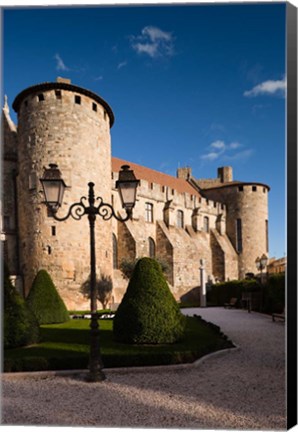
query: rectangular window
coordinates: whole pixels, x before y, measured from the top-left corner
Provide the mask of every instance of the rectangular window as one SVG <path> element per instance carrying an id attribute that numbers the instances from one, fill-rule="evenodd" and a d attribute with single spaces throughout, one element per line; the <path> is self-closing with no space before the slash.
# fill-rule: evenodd
<path id="1" fill-rule="evenodd" d="M 62 90 L 55 90 L 55 94 L 57 99 L 61 99 L 62 98 L 61 91 Z"/>
<path id="2" fill-rule="evenodd" d="M 39 94 L 38 97 L 38 101 L 44 101 L 45 97 L 44 99 L 44 94 Z"/>
<path id="3" fill-rule="evenodd" d="M 243 186 L 242 185 L 238 187 L 238 191 L 243 191 Z"/>
<path id="4" fill-rule="evenodd" d="M 96 103 L 92 103 L 92 107 L 93 111 L 97 112 L 97 104 Z"/>
<path id="5" fill-rule="evenodd" d="M 203 231 L 204 231 L 208 233 L 209 231 L 209 219 L 206 215 L 203 220 Z"/>
<path id="6" fill-rule="evenodd" d="M 81 104 L 81 97 L 77 95 L 75 95 L 75 103 L 77 104 Z"/>
<path id="7" fill-rule="evenodd" d="M 183 228 L 184 226 L 184 216 L 183 211 L 179 210 L 177 212 L 177 227 L 179 228 Z"/>
<path id="8" fill-rule="evenodd" d="M 242 252 L 242 223 L 241 219 L 237 219 L 236 222 L 236 246 L 237 252 Z"/>
<path id="9" fill-rule="evenodd" d="M 253 192 L 257 191 L 257 186 L 252 186 L 252 190 Z"/>
<path id="10" fill-rule="evenodd" d="M 52 226 L 51 228 L 51 232 L 52 236 L 56 236 L 56 226 Z"/>
<path id="11" fill-rule="evenodd" d="M 145 203 L 145 218 L 146 222 L 151 222 L 152 224 L 153 220 L 153 204 L 151 203 Z"/>

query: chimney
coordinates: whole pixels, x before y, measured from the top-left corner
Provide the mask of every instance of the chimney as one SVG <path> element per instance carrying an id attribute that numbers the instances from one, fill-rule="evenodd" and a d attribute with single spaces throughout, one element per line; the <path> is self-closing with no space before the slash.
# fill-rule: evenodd
<path id="1" fill-rule="evenodd" d="M 71 84 L 71 80 L 66 78 L 58 77 L 56 78 L 56 82 L 61 83 Z"/>
<path id="2" fill-rule="evenodd" d="M 186 167 L 182 168 L 178 168 L 177 171 L 177 178 L 179 178 L 187 180 L 191 177 L 192 171 L 193 170 L 189 167 Z"/>
<path id="3" fill-rule="evenodd" d="M 225 183 L 232 182 L 233 180 L 233 172 L 232 167 L 227 166 L 225 167 L 219 167 L 217 171 L 217 177 L 219 178 L 221 183 Z"/>

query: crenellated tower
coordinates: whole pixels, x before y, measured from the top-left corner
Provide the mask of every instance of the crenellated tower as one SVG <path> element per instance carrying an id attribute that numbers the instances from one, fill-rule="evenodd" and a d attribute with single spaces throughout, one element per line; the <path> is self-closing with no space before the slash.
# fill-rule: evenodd
<path id="1" fill-rule="evenodd" d="M 43 268 L 49 271 L 69 309 L 80 303 L 80 287 L 89 277 L 89 261 L 88 220 L 75 221 L 71 218 L 64 222 L 57 222 L 48 215 L 46 207 L 42 203 L 44 197 L 39 179 L 50 162 L 58 165 L 67 186 L 63 204 L 58 215 L 65 214 L 69 206 L 88 193 L 87 183 L 91 181 L 95 183 L 95 192 L 107 202 L 111 202 L 111 152 L 110 131 L 114 118 L 111 108 L 101 97 L 85 89 L 72 85 L 69 80 L 59 79 L 55 82 L 39 84 L 26 89 L 19 94 L 14 101 L 13 106 L 18 115 L 18 172 L 17 181 L 18 219 L 20 243 L 20 270 L 24 280 L 24 291 L 26 295 L 38 270 Z M 97 250 L 97 273 L 110 275 L 112 271 L 112 248 L 109 223 L 98 219 L 96 226 Z"/>
<path id="2" fill-rule="evenodd" d="M 247 273 L 256 273 L 257 271 L 255 262 L 256 258 L 264 254 L 268 255 L 269 250 L 268 239 L 268 193 L 270 189 L 268 185 L 256 182 L 247 182 L 233 181 L 232 167 L 222 167 L 218 169 L 218 178 L 216 183 L 202 183 L 204 196 L 226 204 L 227 208 L 226 225 L 226 232 L 233 245 L 238 255 L 239 271 L 239 278 L 244 278 Z"/>

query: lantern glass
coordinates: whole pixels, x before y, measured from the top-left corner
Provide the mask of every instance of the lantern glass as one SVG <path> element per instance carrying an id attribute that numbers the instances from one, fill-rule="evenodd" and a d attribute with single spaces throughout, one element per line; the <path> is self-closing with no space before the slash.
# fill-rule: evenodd
<path id="1" fill-rule="evenodd" d="M 50 168 L 45 170 L 44 175 L 40 180 L 42 184 L 44 192 L 46 204 L 55 212 L 61 206 L 63 199 L 64 193 L 66 186 L 65 181 L 61 178 L 61 174 L 57 166 L 58 165 L 50 164 Z"/>
<path id="2" fill-rule="evenodd" d="M 256 266 L 259 271 L 261 263 L 261 262 L 259 257 L 258 256 L 255 262 Z"/>
<path id="3" fill-rule="evenodd" d="M 118 184 L 118 188 L 122 204 L 122 206 L 126 209 L 130 209 L 134 207 L 136 199 L 136 189 L 137 185 L 136 182 L 121 182 Z"/>
<path id="4" fill-rule="evenodd" d="M 139 182 L 136 178 L 133 171 L 129 169 L 129 165 L 122 165 L 122 169 L 119 173 L 119 177 L 116 183 L 116 188 L 118 189 L 122 204 L 122 207 L 126 209 L 126 210 L 130 210 L 134 207 L 136 199 L 136 192 Z"/>
<path id="5" fill-rule="evenodd" d="M 265 268 L 267 264 L 267 260 L 268 260 L 266 255 L 264 253 L 263 255 L 260 260 L 260 261 L 262 268 Z"/>

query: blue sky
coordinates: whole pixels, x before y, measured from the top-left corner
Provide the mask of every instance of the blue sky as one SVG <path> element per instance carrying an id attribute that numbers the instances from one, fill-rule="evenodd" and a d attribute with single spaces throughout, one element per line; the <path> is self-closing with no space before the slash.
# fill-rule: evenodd
<path id="1" fill-rule="evenodd" d="M 226 4 L 117 6 L 8 8 L 3 10 L 3 94 L 7 94 L 10 107 L 16 95 L 28 86 L 47 81 L 55 81 L 57 76 L 70 78 L 73 84 L 87 88 L 97 93 L 109 103 L 115 115 L 115 123 L 111 131 L 113 155 L 175 176 L 177 167 L 190 166 L 195 178 L 216 178 L 217 167 L 229 165 L 233 167 L 235 180 L 263 182 L 271 187 L 269 195 L 269 256 L 282 257 L 286 251 L 285 240 L 285 92 L 286 88 L 285 37 L 285 3 L 245 4 Z M 12 119 L 17 120 L 11 107 Z"/>

